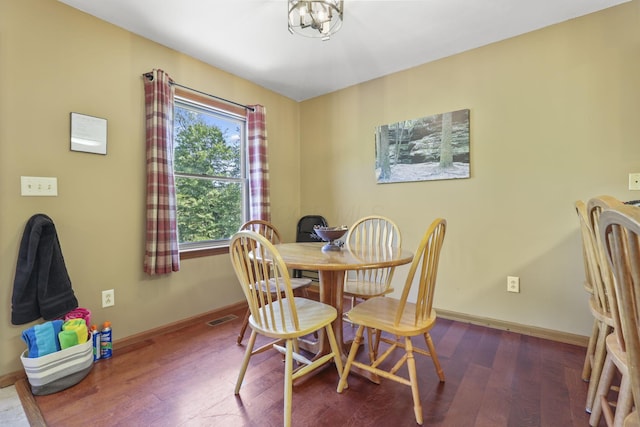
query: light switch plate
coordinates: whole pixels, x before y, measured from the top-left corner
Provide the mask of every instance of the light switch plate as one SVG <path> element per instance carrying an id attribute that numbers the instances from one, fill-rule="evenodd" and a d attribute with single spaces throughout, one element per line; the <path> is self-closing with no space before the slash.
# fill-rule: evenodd
<path id="1" fill-rule="evenodd" d="M 640 190 L 640 173 L 629 173 L 629 190 Z"/>
<path id="2" fill-rule="evenodd" d="M 57 177 L 37 177 L 21 176 L 21 196 L 57 196 Z"/>

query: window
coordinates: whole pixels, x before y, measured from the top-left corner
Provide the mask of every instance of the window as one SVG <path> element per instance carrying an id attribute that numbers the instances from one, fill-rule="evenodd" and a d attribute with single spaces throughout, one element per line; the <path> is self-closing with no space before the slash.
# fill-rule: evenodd
<path id="1" fill-rule="evenodd" d="M 180 252 L 227 246 L 230 238 L 247 218 L 247 205 L 248 184 L 246 162 L 246 119 L 243 111 L 236 111 L 176 91 L 174 106 L 174 168 L 177 202 L 177 219 Z"/>

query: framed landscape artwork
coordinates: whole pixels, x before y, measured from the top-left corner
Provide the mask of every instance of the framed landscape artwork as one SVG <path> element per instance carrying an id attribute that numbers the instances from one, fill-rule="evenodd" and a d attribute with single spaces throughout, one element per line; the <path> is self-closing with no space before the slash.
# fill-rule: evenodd
<path id="1" fill-rule="evenodd" d="M 464 109 L 376 127 L 375 139 L 376 161 L 375 170 L 377 183 L 386 183 L 470 178 L 470 109 Z"/>

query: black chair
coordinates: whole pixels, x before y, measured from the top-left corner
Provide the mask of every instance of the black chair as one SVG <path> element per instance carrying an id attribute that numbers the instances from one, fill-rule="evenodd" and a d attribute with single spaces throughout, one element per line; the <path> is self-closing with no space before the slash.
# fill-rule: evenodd
<path id="1" fill-rule="evenodd" d="M 314 235 L 314 227 L 315 225 L 328 227 L 328 222 L 323 216 L 317 215 L 305 215 L 298 220 L 296 234 L 296 242 L 319 242 L 321 241 L 311 236 Z M 301 270 L 293 270 L 293 278 L 308 278 L 316 282 L 319 282 L 319 276 L 317 271 Z"/>

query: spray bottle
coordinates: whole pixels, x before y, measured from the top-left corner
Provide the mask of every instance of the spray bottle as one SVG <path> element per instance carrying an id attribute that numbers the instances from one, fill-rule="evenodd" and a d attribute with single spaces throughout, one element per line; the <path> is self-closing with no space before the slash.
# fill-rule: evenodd
<path id="1" fill-rule="evenodd" d="M 111 358 L 112 354 L 112 337 L 111 322 L 107 321 L 103 323 L 103 328 L 100 334 L 101 358 L 106 359 Z"/>
<path id="2" fill-rule="evenodd" d="M 92 325 L 90 329 L 92 337 L 93 349 L 94 362 L 100 359 L 101 355 L 101 334 L 98 330 L 96 325 Z"/>

